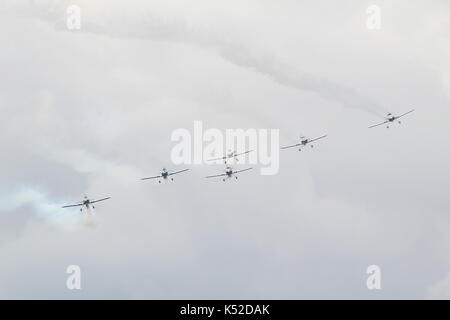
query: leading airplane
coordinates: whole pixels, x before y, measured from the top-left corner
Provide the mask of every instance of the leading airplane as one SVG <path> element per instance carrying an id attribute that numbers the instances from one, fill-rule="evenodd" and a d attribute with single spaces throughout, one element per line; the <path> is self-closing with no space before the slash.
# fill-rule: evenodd
<path id="1" fill-rule="evenodd" d="M 391 127 L 390 126 L 390 123 L 392 123 L 397 120 L 400 125 L 401 123 L 400 119 L 399 121 L 398 119 L 416 110 L 413 109 L 411 110 L 398 116 L 394 116 L 392 113 L 388 113 L 386 117 L 385 116 L 385 121 L 382 122 L 371 126 L 368 128 L 371 128 L 379 126 L 385 124 L 387 124 L 387 128 Z"/>

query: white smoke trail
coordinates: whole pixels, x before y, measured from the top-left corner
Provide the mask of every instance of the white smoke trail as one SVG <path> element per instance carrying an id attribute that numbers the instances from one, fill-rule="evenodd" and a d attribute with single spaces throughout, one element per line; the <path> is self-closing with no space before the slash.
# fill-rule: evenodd
<path id="1" fill-rule="evenodd" d="M 61 205 L 50 201 L 45 193 L 33 187 L 24 187 L 20 190 L 0 195 L 1 204 L 0 213 L 5 212 L 13 212 L 22 207 L 29 208 L 31 214 L 47 222 L 58 225 L 65 228 L 70 228 L 76 220 L 77 216 L 67 210 L 61 209 Z"/>
<path id="2" fill-rule="evenodd" d="M 88 209 L 87 207 L 83 216 L 83 226 L 93 228 L 95 228 L 97 225 L 96 221 L 95 216 L 90 206 Z"/>

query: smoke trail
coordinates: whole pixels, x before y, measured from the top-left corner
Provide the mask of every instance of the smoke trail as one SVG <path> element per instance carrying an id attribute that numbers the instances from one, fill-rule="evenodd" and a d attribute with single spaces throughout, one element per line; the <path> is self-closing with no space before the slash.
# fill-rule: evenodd
<path id="1" fill-rule="evenodd" d="M 95 219 L 95 217 L 91 208 L 92 207 L 88 207 L 85 211 L 86 212 L 83 216 L 83 226 L 87 227 L 94 228 L 97 226 Z"/>
<path id="2" fill-rule="evenodd" d="M 17 191 L 0 195 L 1 204 L 0 211 L 3 212 L 12 212 L 20 208 L 25 207 L 30 208 L 30 213 L 42 220 L 64 227 L 68 227 L 74 223 L 76 216 L 68 211 L 64 211 L 61 209 L 61 205 L 50 201 L 45 193 L 33 187 L 24 187 Z"/>
<path id="3" fill-rule="evenodd" d="M 177 43 L 186 43 L 216 52 L 224 59 L 238 67 L 249 69 L 267 76 L 272 80 L 281 85 L 303 91 L 314 92 L 322 98 L 340 103 L 344 107 L 356 108 L 382 117 L 386 114 L 387 110 L 375 101 L 354 89 L 328 79 L 309 74 L 296 67 L 283 62 L 267 51 L 258 51 L 245 44 L 234 41 L 229 38 L 212 34 L 210 30 L 199 27 L 189 27 L 181 21 L 173 20 L 168 21 L 150 16 L 149 19 L 137 19 L 138 23 L 128 23 L 128 28 L 122 28 L 123 24 L 114 24 L 106 26 L 91 24 L 86 25 L 85 31 L 120 38 L 138 38 L 143 40 L 166 41 Z M 119 29 L 113 25 L 121 25 Z"/>
<path id="4" fill-rule="evenodd" d="M 186 23 L 183 19 L 172 17 L 158 17 L 149 12 L 144 12 L 140 16 L 113 18 L 101 25 L 93 21 L 83 20 L 82 32 L 124 39 L 136 38 L 137 39 L 178 43 L 184 43 L 215 51 L 225 59 L 236 66 L 251 69 L 270 78 L 281 85 L 300 90 L 314 92 L 324 99 L 335 101 L 346 107 L 356 108 L 382 117 L 386 114 L 385 108 L 366 96 L 354 89 L 328 79 L 309 74 L 291 65 L 284 63 L 266 51 L 258 52 L 248 46 L 249 41 L 236 41 L 231 39 L 225 30 L 220 34 L 212 32 L 210 26 L 206 27 Z M 42 5 L 35 9 L 46 14 L 38 15 L 40 19 L 53 23 L 57 31 L 68 32 L 64 22 L 56 12 L 66 7 L 46 7 Z M 49 9 L 52 14 L 48 14 Z"/>
<path id="5" fill-rule="evenodd" d="M 233 64 L 253 70 L 268 77 L 281 85 L 303 91 L 310 91 L 315 93 L 324 99 L 338 102 L 344 107 L 349 107 L 356 108 L 382 117 L 388 111 L 375 101 L 353 89 L 327 79 L 318 77 L 301 71 L 297 68 L 277 60 L 275 57 L 263 54 L 255 55 L 249 55 L 247 50 L 238 50 L 229 48 L 225 51 L 222 51 L 222 56 Z"/>

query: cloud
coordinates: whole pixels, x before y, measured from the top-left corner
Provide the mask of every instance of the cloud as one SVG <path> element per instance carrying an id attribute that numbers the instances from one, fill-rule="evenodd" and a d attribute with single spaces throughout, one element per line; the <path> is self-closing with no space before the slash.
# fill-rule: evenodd
<path id="1" fill-rule="evenodd" d="M 382 2 L 386 19 L 380 33 L 373 34 L 364 29 L 365 5 L 352 1 L 336 4 L 322 2 L 327 11 L 298 2 L 273 3 L 205 2 L 195 6 L 167 1 L 149 3 L 137 1 L 125 6 L 120 2 L 82 1 L 83 32 L 63 32 L 66 1 L 37 1 L 35 7 L 9 0 L 1 20 L 0 37 L 8 42 L 0 53 L 2 69 L 0 92 L 2 157 L 0 161 L 0 260 L 0 298 L 223 298 L 368 298 L 420 298 L 445 293 L 445 284 L 434 285 L 449 274 L 450 262 L 445 257 L 449 247 L 446 235 L 448 174 L 448 92 L 437 64 L 448 65 L 439 37 L 429 33 L 427 20 L 438 28 L 447 4 L 435 4 L 425 11 L 404 1 L 394 8 L 387 2 Z M 207 128 L 280 128 L 283 142 L 297 139 L 300 131 L 307 135 L 327 133 L 328 137 L 309 152 L 289 150 L 280 154 L 281 165 L 279 175 L 264 178 L 252 172 L 233 183 L 206 182 L 203 176 L 224 168 L 209 166 L 193 166 L 173 183 L 141 182 L 138 178 L 156 173 L 164 166 L 170 167 L 171 134 L 176 128 L 191 128 L 194 120 L 202 120 Z M 415 114 L 389 130 L 367 130 L 373 116 L 364 112 L 383 113 L 385 104 L 398 111 L 409 105 L 417 106 Z M 113 197 L 95 208 L 96 228 L 80 225 L 83 215 L 76 209 L 62 210 L 61 205 L 77 200 L 84 195 Z M 368 291 L 365 286 L 367 265 L 380 265 L 383 279 L 381 292 Z M 67 265 L 79 264 L 83 274 L 81 293 L 65 288 Z M 424 24 L 415 25 L 416 17 L 423 17 Z"/>

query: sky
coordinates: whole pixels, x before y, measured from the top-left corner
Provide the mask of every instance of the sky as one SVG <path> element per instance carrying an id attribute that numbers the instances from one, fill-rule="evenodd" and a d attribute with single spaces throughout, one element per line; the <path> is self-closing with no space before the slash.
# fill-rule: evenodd
<path id="1" fill-rule="evenodd" d="M 355 1 L 267 1 L 110 1 L 3 0 L 0 5 L 0 148 L 0 299 L 450 299 L 450 203 L 448 199 L 450 150 L 450 5 L 448 1 Z M 194 121 L 202 121 L 206 128 L 280 129 L 280 145 L 297 142 L 301 134 L 312 136 L 329 135 L 309 151 L 281 150 L 279 174 L 263 176 L 257 171 L 243 173 L 238 181 L 205 180 L 206 175 L 222 171 L 221 165 L 190 165 L 190 170 L 169 183 L 138 180 L 159 173 L 161 168 L 184 169 L 171 163 L 172 132 L 180 128 L 193 129 Z M 62 205 L 78 202 L 85 194 L 92 198 L 111 197 L 96 208 L 93 225 L 76 209 L 61 209 Z M 400 125 L 367 129 L 389 112 L 398 114 L 415 109 Z M 81 290 L 68 290 L 66 268 L 71 265 L 81 266 Z M 381 270 L 381 290 L 368 290 L 366 268 L 376 264 Z M 67 7 L 75 4 L 81 8 L 81 29 L 67 29 Z M 380 30 L 367 28 L 367 9 L 371 4 L 381 8 Z"/>

